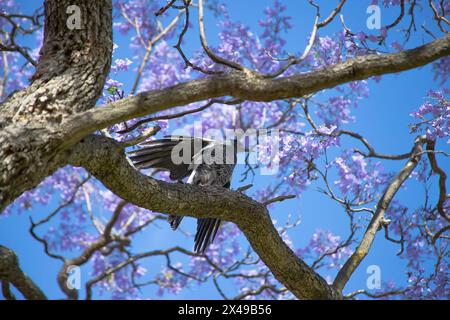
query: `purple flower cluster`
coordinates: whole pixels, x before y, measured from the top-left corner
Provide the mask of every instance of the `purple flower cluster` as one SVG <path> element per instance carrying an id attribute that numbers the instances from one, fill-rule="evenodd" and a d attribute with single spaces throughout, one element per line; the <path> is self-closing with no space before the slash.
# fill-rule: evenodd
<path id="1" fill-rule="evenodd" d="M 428 139 L 434 140 L 439 139 L 447 139 L 446 143 L 450 143 L 450 102 L 447 96 L 450 92 L 450 90 L 444 89 L 444 91 L 428 91 L 427 100 L 421 107 L 411 115 L 419 122 L 411 125 L 411 132 L 425 132 Z"/>
<path id="2" fill-rule="evenodd" d="M 335 184 L 345 196 L 354 198 L 356 202 L 365 202 L 374 199 L 390 179 L 390 175 L 384 173 L 380 162 L 373 163 L 362 155 L 348 151 L 345 152 L 334 160 L 334 165 L 338 172 L 338 178 L 335 182 Z"/>
<path id="3" fill-rule="evenodd" d="M 347 246 L 342 246 L 342 240 L 340 236 L 335 235 L 328 231 L 317 228 L 306 246 L 297 250 L 296 253 L 303 258 L 313 261 L 323 257 L 321 264 L 321 266 L 325 266 L 329 270 L 334 269 L 339 270 L 346 258 L 347 258 L 354 252 Z"/>

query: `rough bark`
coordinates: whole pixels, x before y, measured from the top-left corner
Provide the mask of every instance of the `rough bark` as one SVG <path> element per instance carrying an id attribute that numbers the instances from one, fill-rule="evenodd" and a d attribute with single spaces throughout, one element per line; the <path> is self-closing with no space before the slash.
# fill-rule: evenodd
<path id="1" fill-rule="evenodd" d="M 84 167 L 110 190 L 123 199 L 138 206 L 159 212 L 176 215 L 185 215 L 198 218 L 217 218 L 233 222 L 241 229 L 255 251 L 269 268 L 277 279 L 291 291 L 297 297 L 303 299 L 337 299 L 341 297 L 340 293 L 329 286 L 324 279 L 301 260 L 295 254 L 284 242 L 273 225 L 266 207 L 243 194 L 223 188 L 208 189 L 193 185 L 174 184 L 157 180 L 142 174 L 131 165 L 126 157 L 120 144 L 109 138 L 93 135 L 86 137 L 74 148 L 69 160 L 71 165 Z"/>
<path id="2" fill-rule="evenodd" d="M 44 41 L 36 71 L 29 87 L 12 95 L 0 108 L 1 115 L 0 122 L 0 211 L 26 190 L 35 186 L 59 167 L 65 164 L 64 155 L 61 149 L 62 143 L 67 137 L 61 129 L 61 119 L 93 107 L 101 93 L 105 80 L 110 68 L 112 48 L 112 8 L 111 1 L 96 1 L 84 0 L 72 1 L 50 0 L 45 2 L 45 20 Z M 66 12 L 68 5 L 77 5 L 81 10 L 81 29 L 70 30 L 66 24 L 69 16 Z"/>

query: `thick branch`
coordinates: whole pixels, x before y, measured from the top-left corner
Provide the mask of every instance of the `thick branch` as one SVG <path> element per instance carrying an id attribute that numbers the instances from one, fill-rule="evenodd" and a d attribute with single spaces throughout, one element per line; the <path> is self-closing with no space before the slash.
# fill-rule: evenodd
<path id="1" fill-rule="evenodd" d="M 203 188 L 199 186 L 192 185 L 168 183 L 151 178 L 140 173 L 130 164 L 119 144 L 111 139 L 95 135 L 91 135 L 83 139 L 74 149 L 69 160 L 72 165 L 84 167 L 105 185 L 110 190 L 123 199 L 136 205 L 150 210 L 169 214 L 189 216 L 199 218 L 213 217 L 236 223 L 246 236 L 255 251 L 269 268 L 277 279 L 296 296 L 303 299 L 337 299 L 342 297 L 328 285 L 326 281 L 299 259 L 283 241 L 273 225 L 266 207 L 241 193 L 221 188 Z"/>
<path id="2" fill-rule="evenodd" d="M 44 293 L 40 289 L 20 268 L 18 258 L 15 252 L 5 247 L 0 245 L 0 280 L 3 282 L 4 288 L 6 288 L 8 282 L 18 289 L 25 298 L 31 300 L 45 300 L 47 299 Z M 3 290 L 5 293 L 5 289 Z"/>
<path id="3" fill-rule="evenodd" d="M 123 121 L 168 109 L 207 99 L 228 96 L 244 100 L 259 101 L 268 101 L 299 97 L 352 81 L 366 79 L 370 77 L 399 72 L 416 68 L 427 64 L 440 58 L 450 55 L 450 33 L 441 38 L 418 48 L 397 53 L 381 55 L 368 55 L 355 58 L 345 62 L 325 67 L 308 73 L 273 79 L 268 79 L 253 73 L 237 71 L 222 75 L 213 76 L 179 84 L 168 88 L 143 93 L 78 114 L 68 118 L 65 122 L 71 137 L 68 143 L 75 141 L 86 135 L 95 131 Z"/>

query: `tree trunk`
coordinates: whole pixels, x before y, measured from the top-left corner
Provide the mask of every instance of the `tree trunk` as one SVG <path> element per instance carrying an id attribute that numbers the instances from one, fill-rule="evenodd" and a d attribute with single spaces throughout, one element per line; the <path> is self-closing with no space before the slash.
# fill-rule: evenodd
<path id="1" fill-rule="evenodd" d="M 45 20 L 44 41 L 36 71 L 28 88 L 14 93 L 1 107 L 0 130 L 0 212 L 24 191 L 34 187 L 45 178 L 65 163 L 66 153 L 62 149 L 67 138 L 61 123 L 65 117 L 93 108 L 101 93 L 111 64 L 112 44 L 112 7 L 111 0 L 94 1 L 90 0 L 47 0 L 45 4 Z M 79 29 L 76 24 L 70 24 L 79 17 Z"/>

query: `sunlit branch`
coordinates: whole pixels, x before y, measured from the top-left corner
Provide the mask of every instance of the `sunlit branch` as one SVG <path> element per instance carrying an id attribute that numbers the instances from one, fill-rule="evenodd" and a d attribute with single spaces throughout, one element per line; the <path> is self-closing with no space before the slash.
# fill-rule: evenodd
<path id="1" fill-rule="evenodd" d="M 376 233 L 383 225 L 384 215 L 396 193 L 417 165 L 421 157 L 416 154 L 422 151 L 422 146 L 426 141 L 426 137 L 420 135 L 415 141 L 413 151 L 411 157 L 395 178 L 391 181 L 377 205 L 376 211 L 371 220 L 367 228 L 361 241 L 355 251 L 345 263 L 344 265 L 338 273 L 333 283 L 333 285 L 337 290 L 342 291 L 351 276 L 358 266 L 368 253 L 375 239 Z"/>

